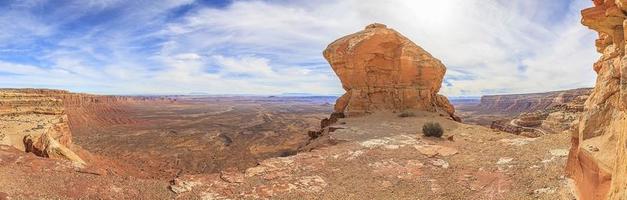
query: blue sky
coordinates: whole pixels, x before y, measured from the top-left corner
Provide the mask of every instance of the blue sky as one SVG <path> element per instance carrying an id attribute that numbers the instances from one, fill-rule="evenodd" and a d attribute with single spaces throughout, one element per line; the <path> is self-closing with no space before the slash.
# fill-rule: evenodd
<path id="1" fill-rule="evenodd" d="M 340 83 L 321 54 L 326 45 L 341 36 L 361 30 L 364 26 L 373 22 L 384 23 L 402 33 L 441 60 L 448 68 L 441 93 L 451 96 L 535 92 L 593 86 L 595 76 L 591 66 L 598 56 L 594 49 L 595 34 L 581 25 L 579 11 L 593 4 L 587 1 L 555 0 L 550 1 L 538 0 L 513 1 L 507 0 L 452 0 L 430 1 L 401 0 L 395 1 L 361 0 L 276 1 L 160 0 L 143 1 L 111 0 L 52 0 L 12 1 L 0 1 L 0 81 L 0 87 L 29 87 L 67 89 L 72 91 L 105 94 L 184 94 L 194 92 L 217 94 L 267 94 L 290 93 L 339 94 L 343 93 Z"/>

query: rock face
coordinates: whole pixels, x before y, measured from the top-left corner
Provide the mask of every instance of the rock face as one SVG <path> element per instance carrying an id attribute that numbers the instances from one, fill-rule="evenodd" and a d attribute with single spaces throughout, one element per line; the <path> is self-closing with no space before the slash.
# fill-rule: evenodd
<path id="1" fill-rule="evenodd" d="M 63 159 L 67 159 L 81 166 L 86 163 L 70 149 L 72 142 L 72 135 L 69 128 L 68 119 L 62 101 L 47 94 L 33 90 L 0 90 L 0 144 L 12 146 L 20 150 L 33 153 L 39 156 Z M 55 93 L 60 91 L 49 91 Z"/>
<path id="2" fill-rule="evenodd" d="M 447 112 L 452 118 L 457 119 L 454 115 L 454 109 L 446 97 L 437 94 L 440 89 L 446 69 L 442 63 L 420 47 L 393 29 L 387 28 L 384 24 L 374 24 L 366 26 L 365 30 L 340 38 L 329 45 L 323 54 L 341 81 L 346 93 L 338 99 L 335 105 L 335 112 L 342 113 L 349 117 L 385 110 L 396 111 L 411 109 L 430 111 L 434 112 L 439 110 Z"/>
<path id="3" fill-rule="evenodd" d="M 627 113 L 627 57 L 625 57 L 625 30 L 627 23 L 625 13 L 627 9 L 627 1 L 621 0 L 594 0 L 594 7 L 582 10 L 582 24 L 598 32 L 599 37 L 596 41 L 597 51 L 602 54 L 600 58 L 593 66 L 597 74 L 596 86 L 584 105 L 584 112 L 579 121 L 578 129 L 573 133 L 572 146 L 569 155 L 567 170 L 569 174 L 575 181 L 581 199 L 627 199 Z"/>

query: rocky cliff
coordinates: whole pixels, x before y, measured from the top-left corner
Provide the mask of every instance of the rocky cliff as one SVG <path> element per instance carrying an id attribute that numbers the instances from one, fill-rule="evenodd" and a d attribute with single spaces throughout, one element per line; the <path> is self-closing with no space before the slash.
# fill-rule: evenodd
<path id="1" fill-rule="evenodd" d="M 577 89 L 540 93 L 521 94 L 499 95 L 490 95 L 482 96 L 478 109 L 480 112 L 487 113 L 504 113 L 516 115 L 523 112 L 531 112 L 545 109 L 567 103 L 581 96 L 587 95 L 591 92 L 592 88 L 581 88 Z"/>
<path id="2" fill-rule="evenodd" d="M 73 150 L 72 136 L 76 129 L 85 128 L 96 128 L 101 126 L 134 122 L 126 117 L 126 111 L 119 107 L 129 103 L 139 103 L 145 101 L 170 101 L 169 99 L 160 97 L 141 97 L 107 96 L 73 93 L 62 90 L 38 89 L 0 89 L 0 127 L 0 144 L 12 146 L 19 150 L 33 153 L 38 156 L 65 159 L 73 161 L 83 166 L 85 162 Z"/>
<path id="3" fill-rule="evenodd" d="M 627 1 L 621 0 L 594 0 L 594 7 L 582 10 L 582 23 L 589 28 L 598 32 L 598 38 L 596 42 L 597 51 L 602 54 L 598 61 L 592 66 L 597 75 L 596 85 L 592 93 L 585 103 L 583 114 L 580 118 L 578 127 L 573 133 L 572 142 L 567 169 L 568 174 L 575 180 L 578 193 L 581 199 L 627 199 L 627 103 L 627 57 L 625 57 L 625 28 L 627 28 Z"/>
<path id="4" fill-rule="evenodd" d="M 42 157 L 47 157 L 65 159 L 72 161 L 78 165 L 84 165 L 85 163 L 79 156 L 70 149 L 72 145 L 72 135 L 68 123 L 68 118 L 65 112 L 62 101 L 40 91 L 32 90 L 0 90 L 0 123 L 0 144 L 12 146 L 20 150 L 27 152 L 31 152 Z M 49 91 L 52 92 L 63 92 L 61 91 Z"/>
<path id="5" fill-rule="evenodd" d="M 442 63 L 420 47 L 393 29 L 388 28 L 384 25 L 375 23 L 367 26 L 364 30 L 341 38 L 331 43 L 323 53 L 325 57 L 341 81 L 346 93 L 338 99 L 335 105 L 335 112 L 342 113 L 350 117 L 383 110 L 400 111 L 411 109 L 436 112 L 434 111 L 441 110 L 449 114 L 452 118 L 457 119 L 454 114 L 454 109 L 446 97 L 437 94 L 440 88 L 446 69 Z"/>

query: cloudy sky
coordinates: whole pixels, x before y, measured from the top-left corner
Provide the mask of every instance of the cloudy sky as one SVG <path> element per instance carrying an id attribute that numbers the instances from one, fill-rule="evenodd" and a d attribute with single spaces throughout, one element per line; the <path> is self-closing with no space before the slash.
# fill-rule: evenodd
<path id="1" fill-rule="evenodd" d="M 320 94 L 343 94 L 340 83 L 321 54 L 326 45 L 341 36 L 358 31 L 368 24 L 375 22 L 384 23 L 402 33 L 443 62 L 448 69 L 441 93 L 451 96 L 533 92 L 593 86 L 595 76 L 591 66 L 598 56 L 594 49 L 595 34 L 581 25 L 579 10 L 592 5 L 591 1 L 581 0 L 440 0 L 436 1 L 418 0 L 293 0 L 258 1 L 180 0 L 21 0 L 15 1 L 5 0 L 0 3 L 0 87 L 20 87 L 53 88 L 102 94 L 184 94 L 192 92 L 201 92 L 213 94 L 275 94 L 292 92 Z"/>

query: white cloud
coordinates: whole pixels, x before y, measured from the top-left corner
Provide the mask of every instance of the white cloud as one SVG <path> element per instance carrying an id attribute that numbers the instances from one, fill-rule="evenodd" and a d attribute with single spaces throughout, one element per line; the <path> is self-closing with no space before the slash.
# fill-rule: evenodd
<path id="1" fill-rule="evenodd" d="M 277 75 L 272 69 L 269 65 L 269 60 L 264 58 L 259 58 L 246 56 L 239 58 L 230 58 L 219 55 L 216 55 L 212 57 L 219 66 L 221 66 L 223 73 L 227 73 L 246 74 L 253 76 L 260 77 L 277 77 Z"/>
<path id="2" fill-rule="evenodd" d="M 399 1 L 394 4 L 378 1 L 351 1 L 316 3 L 303 2 L 283 4 L 275 4 L 258 1 L 241 1 L 225 9 L 208 8 L 195 11 L 179 22 L 168 25 L 170 38 L 183 46 L 179 48 L 188 48 L 217 53 L 224 47 L 229 47 L 233 54 L 267 53 L 272 58 L 271 63 L 323 62 L 320 52 L 333 40 L 349 33 L 358 31 L 370 22 L 382 22 L 398 30 L 442 60 L 449 68 L 449 74 L 467 79 L 448 79 L 452 86 L 444 86 L 442 92 L 449 95 L 473 95 L 497 92 L 530 92 L 591 86 L 594 75 L 590 66 L 596 55 L 592 50 L 594 34 L 579 24 L 578 10 L 589 4 L 575 3 L 563 11 L 563 19 L 550 21 L 551 14 L 561 9 L 560 4 L 569 3 L 563 1 L 548 3 L 539 1 L 526 3 L 502 1 Z M 326 91 L 340 93 L 339 85 L 335 80 Z M 257 65 L 270 72 L 270 68 L 265 63 Z M 329 68 L 319 74 L 331 75 Z M 560 74 L 562 79 L 547 78 Z M 193 43 L 198 40 L 207 42 Z M 250 71 L 258 69 L 249 67 Z"/>
<path id="3" fill-rule="evenodd" d="M 89 28 L 79 37 L 65 37 L 56 42 L 59 47 L 46 50 L 42 56 L 51 66 L 51 70 L 64 71 L 66 75 L 87 86 L 78 89 L 104 93 L 184 93 L 189 92 L 269 94 L 287 92 L 305 92 L 325 94 L 343 93 L 341 85 L 321 54 L 326 45 L 339 37 L 361 30 L 366 25 L 373 22 L 384 23 L 402 33 L 445 63 L 449 70 L 446 75 L 447 81 L 441 92 L 447 95 L 475 95 L 499 92 L 532 92 L 592 86 L 594 75 L 591 65 L 597 55 L 594 51 L 594 33 L 579 24 L 579 10 L 591 6 L 591 2 L 549 1 L 507 1 L 459 0 L 425 1 L 401 0 L 392 2 L 371 0 L 319 1 L 237 1 L 223 8 L 202 7 L 189 1 L 173 1 L 128 7 L 125 1 L 109 0 L 74 4 L 65 10 L 88 6 L 93 11 L 116 8 L 120 9 L 120 16 L 106 20 L 103 24 L 85 25 Z M 26 28 L 15 29 L 5 34 L 0 33 L 0 42 L 12 40 L 22 33 L 35 34 L 35 38 L 58 34 L 64 31 L 32 18 L 28 18 Z M 166 18 L 180 5 L 196 5 L 189 12 L 181 13 L 182 17 Z M 10 15 L 0 18 L 0 26 L 22 16 L 15 11 Z M 25 80 L 40 78 L 42 86 L 48 81 L 36 73 L 15 78 Z M 69 19 L 75 20 L 90 12 L 82 11 Z M 37 71 L 43 69 L 30 66 L 18 71 Z M 15 50 L 0 48 L 0 54 Z M 27 81 L 16 81 L 28 86 Z"/>

